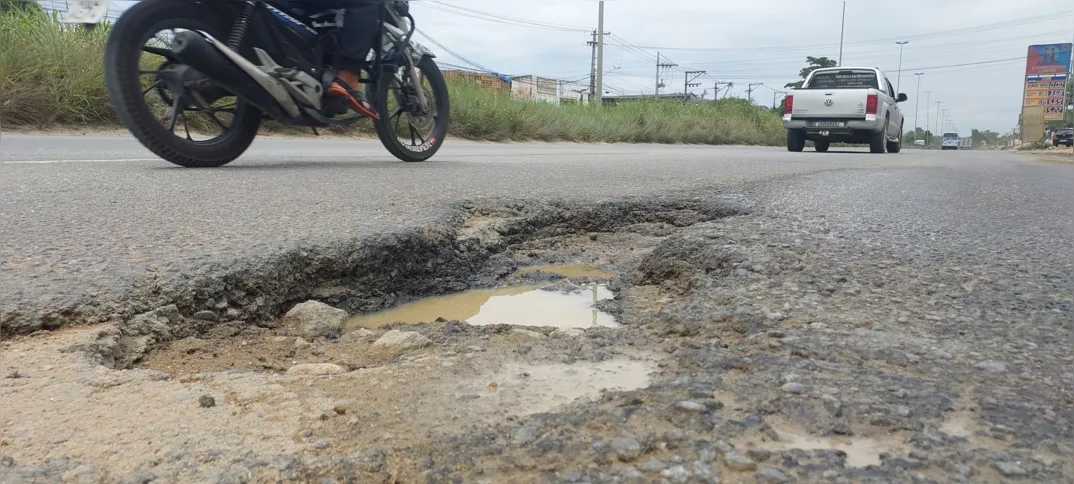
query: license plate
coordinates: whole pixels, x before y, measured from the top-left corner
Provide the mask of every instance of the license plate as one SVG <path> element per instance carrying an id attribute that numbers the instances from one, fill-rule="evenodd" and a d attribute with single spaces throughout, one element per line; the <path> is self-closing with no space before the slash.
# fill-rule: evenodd
<path id="1" fill-rule="evenodd" d="M 837 121 L 817 121 L 812 123 L 814 127 L 843 127 L 845 123 Z"/>
<path id="2" fill-rule="evenodd" d="M 66 23 L 93 24 L 98 24 L 105 20 L 110 4 L 110 0 L 69 0 L 67 12 L 62 21 Z"/>

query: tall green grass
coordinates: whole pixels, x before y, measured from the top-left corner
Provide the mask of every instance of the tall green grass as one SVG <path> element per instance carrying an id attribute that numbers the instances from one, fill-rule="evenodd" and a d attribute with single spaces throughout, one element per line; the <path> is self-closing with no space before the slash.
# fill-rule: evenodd
<path id="1" fill-rule="evenodd" d="M 785 135 L 777 114 L 737 99 L 694 105 L 655 100 L 635 101 L 605 106 L 599 111 L 592 106 L 572 104 L 554 105 L 548 103 L 513 100 L 507 93 L 496 93 L 469 82 L 457 81 L 450 84 L 452 126 L 449 130 L 453 136 L 493 141 L 524 140 L 595 142 L 723 144 L 783 144 Z M 102 61 L 107 28 L 92 31 L 66 26 L 39 12 L 0 12 L 0 120 L 7 126 L 47 127 L 70 125 L 108 125 L 118 123 L 109 103 L 103 80 Z M 349 131 L 369 132 L 371 126 L 363 122 Z M 281 129 L 274 123 L 268 123 L 265 130 Z"/>

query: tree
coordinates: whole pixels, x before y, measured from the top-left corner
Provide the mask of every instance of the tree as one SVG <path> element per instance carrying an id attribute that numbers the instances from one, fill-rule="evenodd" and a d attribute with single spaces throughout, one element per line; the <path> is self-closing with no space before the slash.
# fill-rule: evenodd
<path id="1" fill-rule="evenodd" d="M 909 131 L 904 135 L 903 142 L 904 145 L 914 145 L 917 140 L 935 139 L 935 136 L 931 132 L 920 127 L 916 127 L 913 131 Z"/>
<path id="2" fill-rule="evenodd" d="M 823 56 L 819 57 L 808 56 L 806 58 L 808 66 L 800 70 L 800 75 L 803 80 L 785 84 L 785 88 L 801 88 L 806 78 L 815 70 L 821 68 L 835 67 L 837 65 L 837 61 Z"/>

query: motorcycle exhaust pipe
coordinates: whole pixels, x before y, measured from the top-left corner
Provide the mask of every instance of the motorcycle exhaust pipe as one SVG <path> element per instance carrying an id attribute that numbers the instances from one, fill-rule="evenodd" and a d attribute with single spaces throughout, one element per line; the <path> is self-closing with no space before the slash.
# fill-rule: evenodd
<path id="1" fill-rule="evenodd" d="M 174 35 L 171 46 L 172 53 L 178 61 L 200 72 L 231 93 L 256 106 L 264 112 L 277 119 L 295 118 L 299 117 L 298 107 L 282 85 L 255 65 L 206 34 L 192 31 L 182 31 Z"/>

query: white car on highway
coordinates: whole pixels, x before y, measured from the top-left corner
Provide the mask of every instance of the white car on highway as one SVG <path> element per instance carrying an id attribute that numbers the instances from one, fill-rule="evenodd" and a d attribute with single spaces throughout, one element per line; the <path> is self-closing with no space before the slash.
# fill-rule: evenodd
<path id="1" fill-rule="evenodd" d="M 786 96 L 783 124 L 787 131 L 787 149 L 798 153 L 804 149 L 806 141 L 813 141 L 817 151 L 826 152 L 831 144 L 840 142 L 868 144 L 872 153 L 898 153 L 901 149 L 901 141 L 904 117 L 898 104 L 908 99 L 903 93 L 896 94 L 891 83 L 879 68 L 834 67 L 817 69 L 806 78 L 802 88 L 794 89 Z"/>

